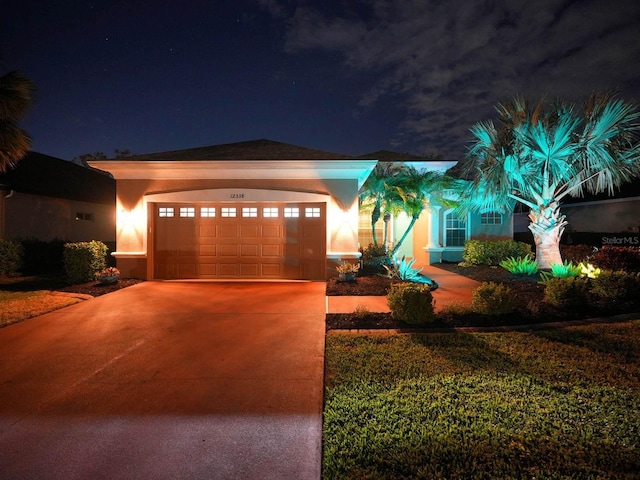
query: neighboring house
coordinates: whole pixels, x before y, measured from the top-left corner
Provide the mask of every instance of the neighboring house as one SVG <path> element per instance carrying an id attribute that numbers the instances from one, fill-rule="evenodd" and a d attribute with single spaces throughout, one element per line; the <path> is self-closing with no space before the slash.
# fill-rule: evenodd
<path id="1" fill-rule="evenodd" d="M 403 243 L 397 256 L 415 258 L 417 264 L 424 265 L 446 262 L 458 262 L 462 260 L 465 242 L 471 239 L 500 240 L 513 238 L 513 230 L 512 215 L 489 211 L 460 215 L 452 208 L 432 202 L 426 208 L 414 226 L 411 233 Z M 375 158 L 381 161 L 408 164 L 420 171 L 434 171 L 442 173 L 449 171 L 457 165 L 456 161 L 424 159 L 418 156 L 387 151 L 379 151 L 363 156 L 363 158 Z M 399 214 L 390 223 L 389 241 L 392 246 L 403 233 L 411 220 L 406 214 Z M 370 221 L 370 212 L 361 212 L 360 221 L 360 243 L 363 248 L 370 244 L 372 240 Z M 378 223 L 377 237 L 382 240 L 384 223 L 381 219 Z M 453 200 L 458 197 L 456 191 L 449 191 L 447 197 Z"/>
<path id="2" fill-rule="evenodd" d="M 0 175 L 0 238 L 75 241 L 99 240 L 111 245 L 115 240 L 115 181 L 103 173 L 77 165 L 71 162 L 34 152 L 30 152 L 12 169 Z"/>
<path id="3" fill-rule="evenodd" d="M 640 245 L 640 180 L 635 180 L 624 184 L 612 197 L 606 192 L 595 195 L 589 194 L 579 198 L 566 198 L 561 207 L 561 212 L 565 215 L 568 222 L 563 238 L 563 243 L 587 243 L 598 247 L 603 245 L 636 246 Z M 528 214 L 524 212 L 514 214 L 514 228 L 517 235 L 529 231 L 527 227 L 529 223 Z"/>
<path id="4" fill-rule="evenodd" d="M 296 279 L 323 280 L 335 273 L 334 267 L 340 260 L 355 260 L 360 258 L 358 191 L 379 160 L 368 155 L 357 157 L 327 152 L 266 140 L 253 141 L 136 156 L 122 159 L 89 161 L 91 166 L 111 173 L 116 180 L 117 251 L 113 253 L 123 275 L 149 279 Z M 489 237 L 511 236 L 511 221 L 499 224 L 494 216 L 487 216 L 490 225 L 474 227 L 472 218 L 458 219 L 435 206 L 414 230 L 409 253 L 422 262 L 461 257 L 463 241 L 480 232 Z M 442 170 L 453 162 L 423 162 Z M 421 161 L 418 157 L 390 154 L 404 161 Z M 403 219 L 398 217 L 395 227 L 397 232 Z"/>

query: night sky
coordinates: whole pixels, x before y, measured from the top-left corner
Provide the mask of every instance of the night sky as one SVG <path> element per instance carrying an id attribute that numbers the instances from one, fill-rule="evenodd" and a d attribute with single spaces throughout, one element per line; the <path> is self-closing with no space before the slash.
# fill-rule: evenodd
<path id="1" fill-rule="evenodd" d="M 610 89 L 633 101 L 640 100 L 640 2 L 636 0 L 435 1 L 427 0 L 307 0 L 195 0 L 169 1 L 7 0 L 0 9 L 0 73 L 20 68 L 38 87 L 37 102 L 22 125 L 33 137 L 33 150 L 67 160 L 84 153 L 101 151 L 112 157 L 114 149 L 127 149 L 140 154 L 265 138 L 345 154 L 362 154 L 384 149 L 420 154 L 439 151 L 449 159 L 461 159 L 470 140 L 469 128 L 477 121 L 495 117 L 493 105 L 514 95 L 561 97 L 579 100 L 595 90 Z"/>

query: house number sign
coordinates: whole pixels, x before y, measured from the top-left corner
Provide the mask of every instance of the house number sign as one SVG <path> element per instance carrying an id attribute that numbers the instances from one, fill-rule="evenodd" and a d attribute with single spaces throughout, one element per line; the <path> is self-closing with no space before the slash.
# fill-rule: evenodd
<path id="1" fill-rule="evenodd" d="M 245 194 L 243 193 L 231 193 L 229 197 L 229 198 L 234 199 L 240 199 L 245 198 Z"/>

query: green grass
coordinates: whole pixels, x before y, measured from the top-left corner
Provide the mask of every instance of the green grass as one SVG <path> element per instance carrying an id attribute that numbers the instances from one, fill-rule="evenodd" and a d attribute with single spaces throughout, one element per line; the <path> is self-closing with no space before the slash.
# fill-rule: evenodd
<path id="1" fill-rule="evenodd" d="M 18 292 L 0 291 L 0 327 L 14 323 L 46 313 L 82 301 L 78 298 L 74 298 L 67 296 L 53 294 L 51 291 L 43 290 L 36 290 L 34 291 Z"/>
<path id="2" fill-rule="evenodd" d="M 544 331 L 499 333 L 458 333 L 399 335 L 328 335 L 326 350 L 326 398 L 325 402 L 323 472 L 326 479 L 475 478 L 489 479 L 528 478 L 637 479 L 640 468 L 640 320 L 627 323 L 596 325 Z"/>

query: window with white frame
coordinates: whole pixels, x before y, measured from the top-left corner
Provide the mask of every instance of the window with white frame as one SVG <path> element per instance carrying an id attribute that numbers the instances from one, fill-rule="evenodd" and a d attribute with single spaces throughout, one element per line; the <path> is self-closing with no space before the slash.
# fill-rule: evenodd
<path id="1" fill-rule="evenodd" d="M 242 210 L 242 217 L 249 217 L 254 218 L 252 217 L 257 217 L 257 213 L 258 211 L 257 207 L 243 207 Z"/>
<path id="2" fill-rule="evenodd" d="M 502 215 L 500 212 L 490 211 L 489 212 L 485 212 L 481 214 L 481 225 L 502 225 Z"/>
<path id="3" fill-rule="evenodd" d="M 158 212 L 158 216 L 161 217 L 174 217 L 174 208 L 172 207 L 159 207 Z"/>
<path id="4" fill-rule="evenodd" d="M 279 209 L 276 207 L 263 207 L 263 218 L 277 218 L 279 215 Z"/>
<path id="5" fill-rule="evenodd" d="M 299 207 L 284 207 L 283 214 L 285 218 L 298 218 L 299 216 Z"/>
<path id="6" fill-rule="evenodd" d="M 201 207 L 200 216 L 204 218 L 211 218 L 216 217 L 216 208 L 214 207 Z"/>
<path id="7" fill-rule="evenodd" d="M 236 208 L 234 207 L 222 207 L 221 210 L 221 216 L 226 218 L 227 217 L 236 217 Z"/>
<path id="8" fill-rule="evenodd" d="M 445 247 L 464 247 L 467 237 L 467 219 L 453 211 L 445 212 Z"/>
<path id="9" fill-rule="evenodd" d="M 180 207 L 180 217 L 191 218 L 195 217 L 195 207 Z"/>
<path id="10" fill-rule="evenodd" d="M 320 208 L 318 207 L 306 207 L 305 210 L 305 217 L 310 218 L 320 218 Z"/>

